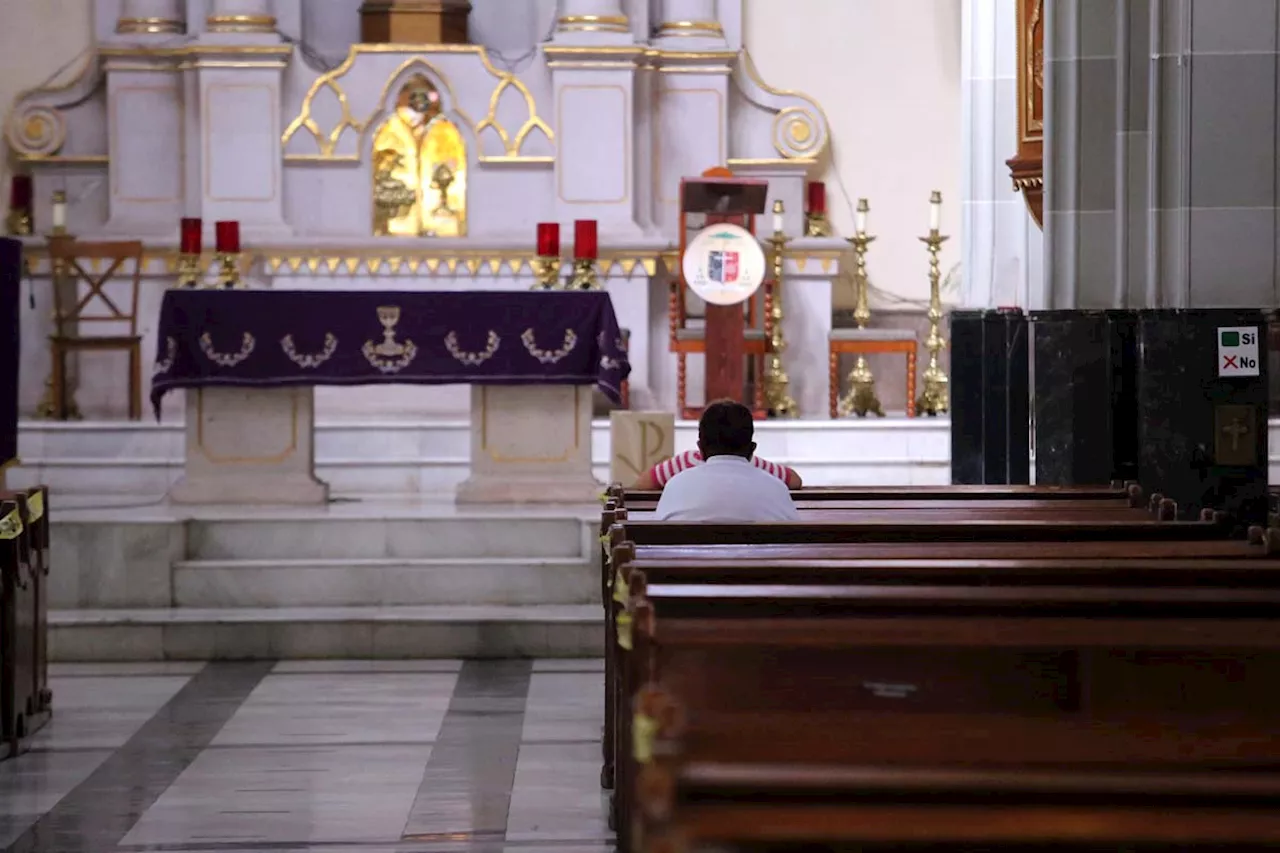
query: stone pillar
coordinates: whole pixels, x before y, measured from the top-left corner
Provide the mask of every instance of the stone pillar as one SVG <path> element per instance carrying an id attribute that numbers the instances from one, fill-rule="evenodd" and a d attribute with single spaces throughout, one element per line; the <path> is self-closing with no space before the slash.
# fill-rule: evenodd
<path id="1" fill-rule="evenodd" d="M 211 33 L 236 34 L 270 34 L 275 32 L 277 23 L 273 8 L 272 0 L 210 0 L 206 22 L 206 32 Z"/>
<path id="2" fill-rule="evenodd" d="M 1046 111 L 1051 132 L 1046 139 L 1046 284 L 1054 308 L 1199 307 L 1275 304 L 1280 235 L 1273 223 L 1280 198 L 1274 152 L 1274 129 L 1277 123 L 1277 47 L 1280 42 L 1280 1 L 1264 0 L 1236 3 L 1207 0 L 1128 0 L 1111 4 L 1090 0 L 1060 0 L 1052 5 L 1046 33 Z"/>
<path id="3" fill-rule="evenodd" d="M 104 231 L 113 235 L 170 240 L 177 239 L 177 224 L 184 210 L 184 170 L 183 132 L 185 101 L 182 75 L 170 59 L 148 51 L 135 56 L 107 56 L 103 65 L 106 75 L 106 117 L 108 138 L 112 140 L 109 174 L 109 209 Z"/>
<path id="4" fill-rule="evenodd" d="M 142 35 L 156 35 L 167 36 L 184 33 L 186 29 L 185 3 L 181 0 L 123 0 L 115 32 L 121 35 L 137 36 Z"/>
<path id="5" fill-rule="evenodd" d="M 276 21 L 272 0 L 211 0 L 200 53 L 189 61 L 187 82 L 185 215 L 202 217 L 207 224 L 221 219 L 241 222 L 242 240 L 246 245 L 292 234 L 284 221 L 281 135 L 283 131 L 282 76 L 292 50 L 275 35 Z"/>
<path id="6" fill-rule="evenodd" d="M 1030 477 L 1029 366 L 1026 316 L 1018 309 L 953 312 L 951 318 L 952 352 L 951 403 L 952 483 L 1004 485 L 1028 483 Z"/>
<path id="7" fill-rule="evenodd" d="M 657 40 L 665 42 L 673 39 L 700 45 L 709 40 L 722 45 L 725 40 L 724 30 L 717 16 L 716 0 L 660 0 L 658 7 L 658 19 L 653 23 Z"/>
<path id="8" fill-rule="evenodd" d="M 562 41 L 567 36 L 589 36 L 596 40 L 624 35 L 627 41 L 631 41 L 630 22 L 622 7 L 622 0 L 564 0 L 557 24 L 556 41 Z"/>
<path id="9" fill-rule="evenodd" d="M 543 49 L 552 73 L 553 103 L 558 104 L 557 145 L 559 153 L 555 165 L 555 199 L 557 219 L 566 223 L 579 219 L 596 219 L 600 225 L 602 250 L 610 239 L 639 237 L 643 231 L 639 221 L 640 193 L 637 189 L 639 169 L 636 121 L 637 71 L 645 50 L 634 42 L 619 0 L 566 0 L 553 43 Z"/>
<path id="10" fill-rule="evenodd" d="M 1017 53 L 1012 47 L 1016 42 L 1017 0 L 964 0 L 962 11 L 962 84 L 964 147 L 961 247 L 965 305 L 977 308 L 1007 306 L 1039 307 L 1043 299 L 1043 235 L 1028 211 L 1025 199 L 1013 189 L 1006 162 L 1017 153 L 1018 113 Z"/>

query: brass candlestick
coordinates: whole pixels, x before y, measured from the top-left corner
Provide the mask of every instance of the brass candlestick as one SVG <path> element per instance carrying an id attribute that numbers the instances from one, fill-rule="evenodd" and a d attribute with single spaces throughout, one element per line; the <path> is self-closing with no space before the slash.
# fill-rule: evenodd
<path id="1" fill-rule="evenodd" d="M 231 253 L 216 253 L 215 258 L 218 265 L 218 287 L 222 289 L 237 289 L 244 287 L 239 268 L 239 255 Z"/>
<path id="2" fill-rule="evenodd" d="M 831 237 L 833 232 L 829 219 L 826 213 L 818 212 L 813 212 L 805 214 L 805 236 L 810 237 Z"/>
<path id="3" fill-rule="evenodd" d="M 596 267 L 595 259 L 581 258 L 575 259 L 573 273 L 567 289 L 572 290 L 597 290 L 601 289 Z"/>
<path id="4" fill-rule="evenodd" d="M 841 404 L 841 412 L 845 415 L 852 413 L 859 417 L 865 417 L 869 412 L 881 417 L 886 416 L 875 389 L 875 379 L 864 354 L 859 353 L 854 368 L 849 376 L 850 389 Z M 877 238 L 867 234 L 863 227 L 850 240 L 855 252 L 855 276 L 856 298 L 854 317 L 858 329 L 865 329 L 871 317 L 869 302 L 869 280 L 866 269 L 866 256 L 869 245 Z M 859 199 L 858 211 L 864 216 L 869 210 L 867 199 Z"/>
<path id="5" fill-rule="evenodd" d="M 176 287 L 181 288 L 193 289 L 199 286 L 201 277 L 201 256 L 197 254 L 185 253 L 180 253 L 178 257 Z"/>
<path id="6" fill-rule="evenodd" d="M 9 236 L 30 236 L 32 232 L 32 220 L 29 210 L 13 208 L 9 210 L 6 220 L 6 231 Z"/>
<path id="7" fill-rule="evenodd" d="M 561 267 L 561 258 L 557 256 L 536 256 L 533 262 L 533 268 L 535 276 L 535 282 L 531 290 L 559 290 L 564 288 L 560 275 Z"/>
<path id="8" fill-rule="evenodd" d="M 948 413 L 949 408 L 948 379 L 939 362 L 939 353 L 947 346 L 941 332 L 942 308 L 940 294 L 941 277 L 939 255 L 943 243 L 949 238 L 943 235 L 935 227 L 928 236 L 918 238 L 927 245 L 930 259 L 930 302 L 927 316 L 930 324 L 929 335 L 925 345 L 929 353 L 929 362 L 923 376 L 923 392 L 917 404 L 917 409 L 931 416 Z"/>
<path id="9" fill-rule="evenodd" d="M 797 402 L 788 394 L 789 380 L 782 359 L 786 344 L 783 328 L 784 312 L 783 307 L 784 251 L 789 239 L 783 231 L 776 229 L 769 241 L 772 248 L 773 280 L 773 290 L 768 313 L 770 324 L 769 351 L 764 378 L 766 404 L 771 415 L 776 418 L 794 418 L 798 416 Z M 783 201 L 775 200 L 772 213 L 779 215 L 785 212 Z"/>

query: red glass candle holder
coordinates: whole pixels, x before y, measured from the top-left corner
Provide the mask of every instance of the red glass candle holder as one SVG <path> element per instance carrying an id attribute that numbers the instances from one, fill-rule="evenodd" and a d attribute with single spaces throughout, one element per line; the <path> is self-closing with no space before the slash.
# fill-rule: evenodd
<path id="1" fill-rule="evenodd" d="M 808 183 L 807 190 L 807 213 L 811 214 L 826 214 L 827 200 L 825 183 L 816 181 Z"/>
<path id="2" fill-rule="evenodd" d="M 558 223 L 538 223 L 537 228 L 537 254 L 541 257 L 558 257 L 561 251 L 560 242 L 560 227 Z"/>
<path id="3" fill-rule="evenodd" d="M 9 207 L 12 210 L 31 211 L 33 197 L 33 182 L 30 175 L 19 174 L 12 177 Z"/>
<path id="4" fill-rule="evenodd" d="M 598 233 L 597 220 L 576 220 L 575 225 L 575 237 L 574 254 L 575 260 L 596 260 L 598 256 Z"/>
<path id="5" fill-rule="evenodd" d="M 215 226 L 216 247 L 215 251 L 220 254 L 237 254 L 241 251 L 239 223 L 235 221 L 218 221 Z"/>
<path id="6" fill-rule="evenodd" d="M 202 220 L 198 218 L 182 218 L 181 223 L 180 253 L 190 255 L 200 255 L 202 251 Z"/>

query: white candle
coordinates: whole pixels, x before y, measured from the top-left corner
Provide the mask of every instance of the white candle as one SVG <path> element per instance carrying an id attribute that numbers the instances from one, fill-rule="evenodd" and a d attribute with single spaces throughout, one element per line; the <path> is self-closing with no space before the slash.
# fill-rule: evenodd
<path id="1" fill-rule="evenodd" d="M 931 196 L 930 205 L 930 232 L 937 232 L 940 228 L 941 206 L 942 199 L 940 191 L 934 191 Z"/>
<path id="2" fill-rule="evenodd" d="M 869 204 L 867 199 L 863 198 L 858 200 L 855 219 L 855 230 L 857 234 L 865 234 L 867 230 L 867 224 L 869 208 Z"/>
<path id="3" fill-rule="evenodd" d="M 55 192 L 53 199 L 51 214 L 52 224 L 54 228 L 61 229 L 66 227 L 66 197 L 64 192 Z"/>
<path id="4" fill-rule="evenodd" d="M 784 224 L 784 211 L 780 203 L 775 205 L 773 213 L 773 228 L 775 233 L 783 233 L 785 229 Z"/>

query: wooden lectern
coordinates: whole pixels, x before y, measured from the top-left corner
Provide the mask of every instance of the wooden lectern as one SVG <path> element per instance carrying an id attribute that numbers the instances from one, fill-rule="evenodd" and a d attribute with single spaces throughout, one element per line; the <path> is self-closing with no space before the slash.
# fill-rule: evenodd
<path id="1" fill-rule="evenodd" d="M 687 405 L 687 356 L 701 353 L 705 358 L 705 400 L 732 399 L 750 405 L 758 419 L 766 417 L 763 382 L 764 360 L 769 348 L 768 303 L 773 289 L 769 280 L 744 304 L 726 305 L 703 304 L 702 326 L 690 325 L 690 290 L 684 278 L 683 261 L 690 239 L 705 227 L 723 223 L 738 225 L 755 234 L 755 217 L 765 212 L 768 188 L 767 181 L 738 179 L 727 169 L 717 168 L 706 171 L 701 177 L 681 180 L 680 248 L 677 278 L 672 284 L 669 297 L 670 327 L 670 350 L 677 355 L 677 410 L 681 418 L 697 419 L 703 407 Z M 747 362 L 752 363 L 754 392 L 747 402 Z"/>

